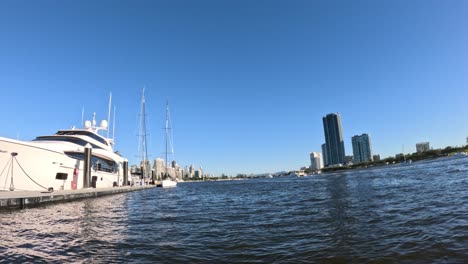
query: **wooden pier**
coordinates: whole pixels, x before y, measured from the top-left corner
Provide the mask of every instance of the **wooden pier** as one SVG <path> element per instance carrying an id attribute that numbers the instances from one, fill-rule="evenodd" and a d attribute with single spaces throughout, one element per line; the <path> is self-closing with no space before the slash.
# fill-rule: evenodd
<path id="1" fill-rule="evenodd" d="M 24 191 L 0 192 L 0 210 L 11 209 L 21 209 L 54 203 L 62 203 L 88 198 L 92 198 L 116 194 L 155 188 L 155 185 L 149 185 L 145 186 L 131 186 L 107 188 L 102 188 L 96 189 L 92 188 L 77 190 L 70 190 L 49 192 L 33 191 Z"/>

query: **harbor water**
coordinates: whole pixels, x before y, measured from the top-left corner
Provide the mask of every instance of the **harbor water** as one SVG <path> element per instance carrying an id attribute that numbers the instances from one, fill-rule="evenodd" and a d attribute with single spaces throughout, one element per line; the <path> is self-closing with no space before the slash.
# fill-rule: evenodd
<path id="1" fill-rule="evenodd" d="M 68 262 L 101 263 L 278 263 L 431 263 L 460 263 L 468 261 L 468 158 L 442 158 L 437 160 L 416 162 L 409 165 L 393 165 L 370 169 L 349 171 L 305 177 L 289 177 L 216 182 L 180 183 L 173 189 L 153 189 L 24 210 L 0 212 L 0 263 L 64 263 Z"/>

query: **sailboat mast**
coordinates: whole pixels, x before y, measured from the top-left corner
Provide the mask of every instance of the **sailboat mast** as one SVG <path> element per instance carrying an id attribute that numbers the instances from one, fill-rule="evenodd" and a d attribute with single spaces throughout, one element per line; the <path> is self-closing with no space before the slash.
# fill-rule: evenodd
<path id="1" fill-rule="evenodd" d="M 144 94 L 145 90 L 143 87 L 142 98 L 142 110 L 141 108 L 142 116 L 142 141 L 142 164 L 143 162 L 142 169 L 142 178 L 144 182 L 144 180 L 146 173 L 146 161 L 147 157 L 146 138 L 146 123 L 145 104 L 145 99 Z"/>
<path id="2" fill-rule="evenodd" d="M 167 172 L 168 164 L 168 130 L 168 98 L 166 98 L 166 115 L 165 132 L 165 158 L 166 164 L 165 169 L 166 179 L 168 176 Z"/>

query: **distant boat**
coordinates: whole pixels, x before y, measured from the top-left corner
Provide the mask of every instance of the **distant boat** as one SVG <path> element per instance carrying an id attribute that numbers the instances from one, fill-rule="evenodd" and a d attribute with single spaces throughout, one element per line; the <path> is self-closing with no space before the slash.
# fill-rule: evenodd
<path id="1" fill-rule="evenodd" d="M 303 177 L 307 175 L 304 170 L 299 170 L 297 171 L 293 171 L 291 174 L 291 176 L 302 177 Z"/>
<path id="2" fill-rule="evenodd" d="M 307 176 L 311 176 L 319 174 L 320 174 L 323 172 L 320 170 L 316 171 L 314 171 L 307 175 Z"/>

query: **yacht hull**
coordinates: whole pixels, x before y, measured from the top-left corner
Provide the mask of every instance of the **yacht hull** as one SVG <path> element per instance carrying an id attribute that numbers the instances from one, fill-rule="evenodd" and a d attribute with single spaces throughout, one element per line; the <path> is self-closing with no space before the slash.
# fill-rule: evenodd
<path id="1" fill-rule="evenodd" d="M 169 179 L 168 179 L 161 181 L 160 185 L 162 185 L 159 187 L 166 188 L 173 188 L 177 186 L 177 182 Z"/>
<path id="2" fill-rule="evenodd" d="M 43 191 L 51 188 L 54 190 L 62 190 L 83 189 L 84 164 L 83 160 L 73 158 L 65 154 L 64 146 L 57 146 L 53 144 L 41 144 L 32 142 L 20 141 L 0 137 L 0 191 Z M 113 172 L 107 172 L 91 169 L 91 173 L 90 186 L 97 188 L 105 188 L 122 185 L 123 172 L 120 165 L 117 170 Z M 82 153 L 84 149 L 75 145 L 71 144 L 66 146 L 69 151 L 80 152 Z"/>

